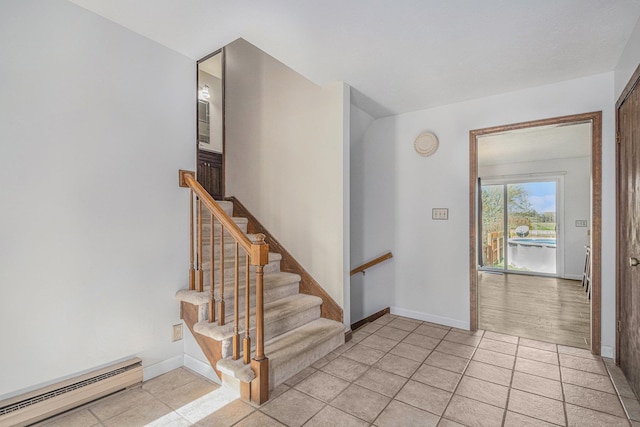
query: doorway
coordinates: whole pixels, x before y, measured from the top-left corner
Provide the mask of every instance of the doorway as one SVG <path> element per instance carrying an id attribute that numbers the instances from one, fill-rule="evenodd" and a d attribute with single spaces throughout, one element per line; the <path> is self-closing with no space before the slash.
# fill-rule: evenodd
<path id="1" fill-rule="evenodd" d="M 502 275 L 503 286 L 517 283 L 528 291 L 533 290 L 530 301 L 536 301 L 542 288 L 541 282 L 532 285 L 531 279 L 547 280 L 546 285 L 564 290 L 570 282 L 564 279 L 579 279 L 576 270 L 577 258 L 581 259 L 580 274 L 584 270 L 586 246 L 590 246 L 591 254 L 590 300 L 586 300 L 589 346 L 594 354 L 600 354 L 600 272 L 601 112 L 595 112 L 475 130 L 470 132 L 470 321 L 473 331 L 479 327 L 479 275 L 486 277 L 497 272 Z M 575 125 L 588 130 L 590 158 L 587 165 L 589 172 L 585 191 L 589 196 L 585 212 L 574 215 L 562 214 L 562 198 L 569 180 L 564 167 L 559 166 L 552 170 L 532 172 L 514 162 L 510 170 L 494 166 L 493 171 L 481 170 L 483 152 L 479 152 L 479 142 L 485 138 L 531 132 L 539 132 L 541 137 L 546 130 L 566 129 Z M 495 235 L 487 234 L 483 228 L 489 224 L 481 219 L 483 186 L 495 185 L 493 192 L 501 193 L 502 219 L 494 222 Z M 527 143 L 521 163 L 546 159 L 541 138 L 534 143 Z M 533 209 L 529 195 L 534 195 L 536 202 L 555 199 L 555 203 Z M 515 145 L 495 144 L 493 150 L 514 151 Z M 582 236 L 581 240 L 572 242 L 568 232 Z M 560 316 L 566 304 L 558 302 Z M 521 206 L 517 207 L 515 197 L 519 193 Z M 501 282 L 495 277 L 490 277 L 492 283 Z M 543 198 L 537 194 L 545 186 Z M 580 287 L 580 283 L 572 280 L 574 287 Z M 486 265 L 489 260 L 494 265 Z"/>
<path id="2" fill-rule="evenodd" d="M 616 104 L 617 147 L 616 153 L 617 187 L 616 191 L 617 213 L 617 251 L 616 290 L 617 300 L 616 309 L 617 317 L 616 340 L 616 362 L 624 373 L 636 394 L 640 394 L 640 251 L 638 220 L 640 212 L 637 188 L 640 181 L 640 136 L 640 89 L 637 85 L 640 81 L 640 68 L 639 66 Z"/>
<path id="3" fill-rule="evenodd" d="M 225 101 L 224 85 L 225 63 L 224 48 L 202 58 L 197 63 L 197 174 L 197 180 L 213 198 L 219 200 L 224 197 L 224 161 L 225 127 L 224 113 Z"/>

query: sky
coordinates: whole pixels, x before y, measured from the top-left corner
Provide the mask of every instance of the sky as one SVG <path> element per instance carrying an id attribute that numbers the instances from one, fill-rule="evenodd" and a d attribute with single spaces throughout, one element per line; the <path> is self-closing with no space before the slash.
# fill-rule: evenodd
<path id="1" fill-rule="evenodd" d="M 529 194 L 529 200 L 532 206 L 538 213 L 551 212 L 555 212 L 556 208 L 556 181 L 552 182 L 546 182 L 524 183 L 519 184 L 527 190 Z"/>

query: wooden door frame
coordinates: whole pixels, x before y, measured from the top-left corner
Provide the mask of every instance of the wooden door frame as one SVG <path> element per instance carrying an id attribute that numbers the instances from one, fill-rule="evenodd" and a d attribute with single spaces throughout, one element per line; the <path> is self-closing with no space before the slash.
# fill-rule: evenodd
<path id="1" fill-rule="evenodd" d="M 196 61 L 196 158 L 195 169 L 197 172 L 199 162 L 200 152 L 198 136 L 198 116 L 197 112 L 199 71 L 199 64 L 207 60 L 216 55 L 221 54 L 221 78 L 222 82 L 221 87 L 221 93 L 222 99 L 221 103 L 222 107 L 222 144 L 221 191 L 223 199 L 226 195 L 226 185 L 225 172 L 226 164 L 225 160 L 226 148 L 226 51 L 225 47 L 223 47 L 211 53 Z"/>
<path id="2" fill-rule="evenodd" d="M 640 64 L 638 66 L 625 87 L 615 105 L 616 135 L 616 231 L 616 277 L 615 281 L 616 285 L 616 325 L 615 330 L 616 340 L 615 362 L 618 366 L 620 362 L 620 334 L 619 327 L 621 320 L 620 316 L 621 300 L 620 302 L 621 292 L 621 286 L 620 279 L 623 260 L 619 257 L 622 252 L 621 245 L 622 225 L 620 219 L 620 200 L 621 188 L 620 165 L 620 139 L 619 116 L 619 111 L 622 105 L 631 93 L 640 82 Z"/>
<path id="3" fill-rule="evenodd" d="M 591 350 L 593 354 L 599 355 L 601 350 L 601 235 L 602 153 L 602 111 L 545 119 L 480 129 L 470 131 L 470 169 L 469 192 L 470 254 L 470 329 L 475 331 L 478 327 L 477 250 L 477 190 L 478 168 L 477 138 L 483 135 L 525 128 L 563 124 L 592 122 L 591 173 L 591 201 L 592 219 L 591 235 L 592 277 L 591 284 L 592 288 L 591 303 Z"/>

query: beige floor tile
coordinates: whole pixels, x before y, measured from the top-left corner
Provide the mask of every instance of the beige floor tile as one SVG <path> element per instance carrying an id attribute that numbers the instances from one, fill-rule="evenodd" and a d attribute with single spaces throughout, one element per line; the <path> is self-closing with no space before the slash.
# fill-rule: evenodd
<path id="1" fill-rule="evenodd" d="M 442 340 L 435 350 L 441 352 L 468 359 L 470 359 L 475 351 L 475 347 L 470 346 Z"/>
<path id="2" fill-rule="evenodd" d="M 640 422 L 632 420 L 631 423 L 632 427 L 640 427 Z"/>
<path id="3" fill-rule="evenodd" d="M 290 386 L 294 386 L 305 379 L 317 372 L 317 369 L 316 369 L 312 367 L 308 367 L 298 373 L 287 380 L 286 379 L 285 384 Z"/>
<path id="4" fill-rule="evenodd" d="M 517 357 L 520 357 L 541 362 L 552 364 L 559 365 L 558 353 L 529 347 L 519 346 L 518 348 Z"/>
<path id="5" fill-rule="evenodd" d="M 414 330 L 413 332 L 421 335 L 425 335 L 433 338 L 442 339 L 447 335 L 449 329 L 444 329 L 439 327 L 433 326 L 427 324 L 423 324 Z"/>
<path id="6" fill-rule="evenodd" d="M 591 359 L 574 356 L 566 354 L 559 354 L 560 362 L 561 366 L 579 370 L 581 370 L 598 374 L 607 375 L 606 369 L 601 359 Z"/>
<path id="7" fill-rule="evenodd" d="M 410 380 L 397 395 L 395 399 L 427 411 L 437 415 L 442 415 L 452 394 L 448 392 L 416 381 Z"/>
<path id="8" fill-rule="evenodd" d="M 615 416 L 624 417 L 626 416 L 618 398 L 617 395 L 607 393 L 570 384 L 564 384 L 564 394 L 566 402 L 575 405 L 584 407 L 602 412 L 605 412 Z"/>
<path id="9" fill-rule="evenodd" d="M 125 412 L 133 408 L 143 407 L 158 400 L 149 393 L 141 388 L 136 388 L 118 393 L 112 396 L 101 399 L 89 407 L 89 410 L 99 419 L 103 421 Z"/>
<path id="10" fill-rule="evenodd" d="M 610 374 L 614 386 L 620 396 L 624 397 L 635 398 L 635 394 L 629 385 L 627 380 L 624 374 L 621 369 L 617 366 L 615 366 L 615 362 L 611 359 L 605 359 L 605 364 L 607 369 Z"/>
<path id="11" fill-rule="evenodd" d="M 404 338 L 402 342 L 408 344 L 423 348 L 425 349 L 432 350 L 440 343 L 441 339 L 418 334 L 414 332 Z"/>
<path id="12" fill-rule="evenodd" d="M 426 358 L 430 354 L 432 350 L 428 349 L 405 343 L 406 342 L 400 342 L 393 348 L 389 352 L 389 353 L 404 357 L 418 362 L 423 362 Z"/>
<path id="13" fill-rule="evenodd" d="M 442 389 L 446 391 L 453 392 L 461 377 L 461 375 L 453 372 L 429 365 L 423 364 L 410 379 L 421 382 L 428 385 Z"/>
<path id="14" fill-rule="evenodd" d="M 407 380 L 407 378 L 385 371 L 373 367 L 367 371 L 367 372 L 357 379 L 354 383 L 370 390 L 375 391 L 388 397 L 392 397 L 396 395 L 399 390 L 403 387 Z"/>
<path id="15" fill-rule="evenodd" d="M 444 353 L 433 351 L 425 361 L 424 363 L 433 366 L 452 371 L 453 372 L 459 373 L 463 373 L 468 363 L 467 359 Z"/>
<path id="16" fill-rule="evenodd" d="M 220 388 L 220 386 L 203 379 L 198 378 L 194 380 L 174 389 L 170 389 L 155 393 L 155 397 L 172 408 L 175 409 L 179 408 Z"/>
<path id="17" fill-rule="evenodd" d="M 482 337 L 471 335 L 466 333 L 462 333 L 452 330 L 447 333 L 447 334 L 444 338 L 444 340 L 461 344 L 472 346 L 474 347 L 478 345 Z"/>
<path id="18" fill-rule="evenodd" d="M 323 402 L 306 395 L 294 389 L 291 389 L 286 392 L 277 398 L 268 402 L 260 408 L 260 411 L 281 422 L 289 426 L 295 427 L 300 426 L 311 418 L 325 406 Z"/>
<path id="19" fill-rule="evenodd" d="M 629 427 L 629 422 L 626 418 L 622 418 L 585 408 L 569 404 L 566 404 L 566 408 L 568 423 L 566 424 L 570 427 Z"/>
<path id="20" fill-rule="evenodd" d="M 369 369 L 369 365 L 366 365 L 345 357 L 338 357 L 322 368 L 322 371 L 338 377 L 348 381 L 353 381 L 356 379 Z"/>
<path id="21" fill-rule="evenodd" d="M 409 427 L 420 426 L 428 427 L 438 425 L 439 417 L 435 415 L 406 404 L 397 400 L 393 400 L 376 419 L 374 424 L 379 427 Z"/>
<path id="22" fill-rule="evenodd" d="M 472 359 L 481 362 L 497 366 L 508 369 L 513 369 L 514 366 L 515 356 L 513 356 L 488 350 L 478 348 L 474 354 Z"/>
<path id="23" fill-rule="evenodd" d="M 452 328 L 448 326 L 436 323 L 425 321 L 421 324 L 428 326 L 439 328 L 449 331 Z"/>
<path id="24" fill-rule="evenodd" d="M 307 394 L 321 401 L 328 402 L 334 398 L 348 386 L 349 382 L 321 371 L 319 371 L 297 384 L 294 388 Z"/>
<path id="25" fill-rule="evenodd" d="M 355 345 L 357 344 L 352 341 L 350 341 L 342 345 L 336 349 L 331 353 L 334 353 L 336 355 L 340 355 L 342 354 L 351 348 Z"/>
<path id="26" fill-rule="evenodd" d="M 499 407 L 504 408 L 506 407 L 507 400 L 509 391 L 508 387 L 503 386 L 474 378 L 465 376 L 462 379 L 455 392 L 456 395 L 460 395 L 466 397 Z"/>
<path id="27" fill-rule="evenodd" d="M 505 418 L 504 427 L 551 427 L 555 425 L 538 419 L 533 418 L 520 414 L 509 411 L 507 411 Z"/>
<path id="28" fill-rule="evenodd" d="M 454 395 L 444 415 L 448 419 L 461 423 L 464 425 L 474 427 L 490 427 L 501 426 L 505 409 L 503 409 L 461 396 Z"/>
<path id="29" fill-rule="evenodd" d="M 517 371 L 514 372 L 511 388 L 551 398 L 562 401 L 563 397 L 562 387 L 561 382 Z"/>
<path id="30" fill-rule="evenodd" d="M 378 393 L 372 391 L 354 384 L 352 384 L 331 402 L 331 406 L 335 407 L 370 423 L 380 414 L 390 401 L 391 399 Z"/>
<path id="31" fill-rule="evenodd" d="M 513 372 L 512 370 L 472 360 L 469 364 L 465 372 L 465 376 L 469 376 L 491 382 L 501 385 L 506 386 L 510 385 Z"/>
<path id="32" fill-rule="evenodd" d="M 371 348 L 360 344 L 358 344 L 353 347 L 344 353 L 342 356 L 368 365 L 373 365 L 385 355 L 385 352 Z"/>
<path id="33" fill-rule="evenodd" d="M 590 350 L 572 347 L 562 345 L 558 345 L 558 352 L 562 354 L 566 354 L 574 356 L 579 357 L 595 360 L 601 360 L 600 356 L 593 355 Z"/>
<path id="34" fill-rule="evenodd" d="M 439 424 L 438 422 L 438 427 L 465 427 L 464 425 L 451 420 L 449 420 L 445 418 L 441 418 Z"/>
<path id="35" fill-rule="evenodd" d="M 569 368 L 561 367 L 562 382 L 592 389 L 615 394 L 616 392 L 610 378 L 606 376 Z"/>
<path id="36" fill-rule="evenodd" d="M 410 317 L 400 316 L 396 316 L 396 318 L 407 321 L 419 324 L 427 323 L 429 322 L 423 322 L 422 320 L 416 319 Z"/>
<path id="37" fill-rule="evenodd" d="M 640 402 L 636 398 L 632 398 L 622 397 L 622 402 L 625 409 L 630 419 L 636 421 L 640 422 Z"/>
<path id="38" fill-rule="evenodd" d="M 255 411 L 250 415 L 239 422 L 233 427 L 286 427 L 285 425 L 266 415 L 258 411 Z"/>
<path id="39" fill-rule="evenodd" d="M 359 330 L 354 332 L 353 332 L 351 341 L 355 343 L 357 343 L 359 342 L 370 335 L 369 333 Z"/>
<path id="40" fill-rule="evenodd" d="M 248 404 L 239 400 L 235 400 L 219 409 L 210 415 L 206 417 L 197 423 L 198 426 L 207 427 L 225 427 L 233 425 L 254 412 L 254 408 Z"/>
<path id="41" fill-rule="evenodd" d="M 515 370 L 533 375 L 539 376 L 557 381 L 560 381 L 560 372 L 558 366 L 521 358 L 516 358 Z"/>
<path id="42" fill-rule="evenodd" d="M 360 344 L 382 351 L 387 352 L 397 345 L 399 341 L 389 339 L 375 334 L 373 334 L 359 342 Z"/>
<path id="43" fill-rule="evenodd" d="M 472 336 L 481 337 L 484 335 L 485 331 L 481 329 L 478 329 L 474 331 L 463 329 L 453 327 L 449 330 L 457 333 L 461 333 Z"/>
<path id="44" fill-rule="evenodd" d="M 369 426 L 369 423 L 355 417 L 331 406 L 326 406 L 305 424 L 305 427 L 327 427 L 331 426 L 352 427 L 364 427 Z"/>
<path id="45" fill-rule="evenodd" d="M 519 340 L 517 336 L 510 335 L 491 331 L 486 331 L 484 335 L 484 338 L 488 338 L 493 340 L 502 341 L 508 343 L 514 344 L 518 344 Z"/>
<path id="46" fill-rule="evenodd" d="M 557 352 L 557 345 L 555 344 L 541 341 L 524 338 L 520 338 L 519 343 L 520 346 L 524 346 L 552 352 Z"/>
<path id="47" fill-rule="evenodd" d="M 145 382 L 142 386 L 143 389 L 155 395 L 180 387 L 197 379 L 202 380 L 202 377 L 192 372 L 185 368 L 179 368 L 154 378 Z"/>
<path id="48" fill-rule="evenodd" d="M 565 416 L 562 402 L 552 399 L 521 391 L 512 389 L 509 396 L 508 410 L 552 423 L 563 425 L 565 424 Z"/>
<path id="49" fill-rule="evenodd" d="M 410 332 L 400 329 L 388 326 L 383 326 L 382 328 L 375 332 L 375 334 L 385 338 L 390 339 L 397 341 L 403 340 Z"/>
<path id="50" fill-rule="evenodd" d="M 413 360 L 392 354 L 387 354 L 379 360 L 374 366 L 379 369 L 399 375 L 408 378 L 415 372 L 420 365 L 420 363 Z"/>
<path id="51" fill-rule="evenodd" d="M 410 332 L 414 330 L 419 326 L 421 322 L 420 323 L 402 318 L 399 318 L 395 319 L 386 325 L 388 326 L 400 329 L 405 331 Z"/>
<path id="52" fill-rule="evenodd" d="M 41 423 L 36 424 L 37 426 L 58 427 L 92 427 L 100 424 L 99 420 L 87 409 L 82 409 L 74 412 L 63 414 L 52 419 L 46 420 Z"/>
<path id="53" fill-rule="evenodd" d="M 384 326 L 384 324 L 378 323 L 376 322 L 372 322 L 358 329 L 359 332 L 363 332 L 369 334 L 371 334 L 375 332 Z"/>
<path id="54" fill-rule="evenodd" d="M 395 316 L 389 314 L 385 314 L 374 321 L 373 323 L 378 324 L 385 325 L 393 320 L 394 320 Z"/>
<path id="55" fill-rule="evenodd" d="M 517 350 L 517 346 L 518 345 L 502 341 L 495 340 L 489 338 L 485 335 L 482 339 L 478 346 L 478 348 L 505 354 L 510 355 L 515 355 Z"/>
<path id="56" fill-rule="evenodd" d="M 181 419 L 172 409 L 163 403 L 157 400 L 153 400 L 138 407 L 131 408 L 111 418 L 102 421 L 105 426 L 122 427 L 144 426 L 153 423 L 158 426 L 167 425 L 164 421 L 176 419 Z"/>
<path id="57" fill-rule="evenodd" d="M 321 358 L 312 364 L 312 367 L 316 369 L 320 369 L 321 368 L 339 356 L 337 353 L 335 353 L 331 352 Z"/>
<path id="58" fill-rule="evenodd" d="M 274 399 L 282 394 L 291 388 L 291 387 L 283 383 L 279 385 L 272 390 L 270 392 L 269 399 Z"/>

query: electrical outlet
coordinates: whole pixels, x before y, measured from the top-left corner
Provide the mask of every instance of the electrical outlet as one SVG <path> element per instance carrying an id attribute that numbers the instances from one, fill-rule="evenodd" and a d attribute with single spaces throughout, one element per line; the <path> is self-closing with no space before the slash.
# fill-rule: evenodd
<path id="1" fill-rule="evenodd" d="M 587 227 L 588 225 L 588 221 L 586 220 L 576 220 L 575 223 L 575 227 Z"/>
<path id="2" fill-rule="evenodd" d="M 448 208 L 433 208 L 432 211 L 432 219 L 435 220 L 448 220 Z"/>
<path id="3" fill-rule="evenodd" d="M 183 325 L 181 324 L 175 324 L 177 325 L 173 325 L 173 335 L 172 340 L 173 342 L 178 341 L 183 339 Z"/>

